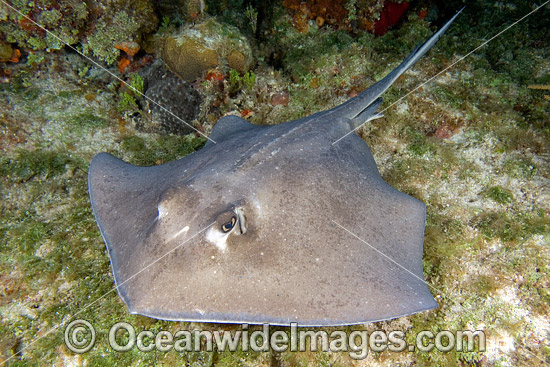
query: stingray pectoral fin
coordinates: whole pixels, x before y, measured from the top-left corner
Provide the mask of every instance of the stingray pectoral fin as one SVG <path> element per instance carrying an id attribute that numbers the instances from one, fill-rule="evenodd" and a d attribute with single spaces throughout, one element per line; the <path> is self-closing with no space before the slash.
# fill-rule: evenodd
<path id="1" fill-rule="evenodd" d="M 356 218 L 360 218 L 361 225 L 349 225 L 353 218 L 336 223 L 350 241 L 354 241 L 362 251 L 358 251 L 363 266 L 356 271 L 359 278 L 369 280 L 376 279 L 373 285 L 370 280 L 362 284 L 371 296 L 366 299 L 368 306 L 358 318 L 364 315 L 367 321 L 383 320 L 407 315 L 438 307 L 424 278 L 422 263 L 426 210 L 424 204 L 418 200 L 394 189 L 380 180 L 379 183 L 374 183 L 368 187 L 363 187 L 362 196 L 357 202 L 367 209 L 362 212 L 358 210 L 353 212 Z M 361 291 L 355 297 L 361 304 Z"/>
<path id="2" fill-rule="evenodd" d="M 100 153 L 94 157 L 90 165 L 88 175 L 88 183 L 90 199 L 95 218 L 107 247 L 116 284 L 120 285 L 138 270 L 129 267 L 132 254 L 139 250 L 135 248 L 142 245 L 147 234 L 147 229 L 156 219 L 158 215 L 157 203 L 160 193 L 163 189 L 161 177 L 164 166 L 150 167 L 136 167 L 106 153 Z M 125 288 L 122 287 L 118 289 L 123 299 L 128 303 Z"/>

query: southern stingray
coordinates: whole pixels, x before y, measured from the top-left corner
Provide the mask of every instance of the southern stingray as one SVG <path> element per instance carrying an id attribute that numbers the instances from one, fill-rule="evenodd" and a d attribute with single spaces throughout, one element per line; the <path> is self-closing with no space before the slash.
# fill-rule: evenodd
<path id="1" fill-rule="evenodd" d="M 132 313 L 169 320 L 240 323 L 269 323 L 283 325 L 296 322 L 301 326 L 357 324 L 394 318 L 430 309 L 438 306 L 423 279 L 422 257 L 426 209 L 422 202 L 396 190 L 382 180 L 367 143 L 354 133 L 335 144 L 331 144 L 364 122 L 381 116 L 377 111 L 383 92 L 433 46 L 456 18 L 457 14 L 426 42 L 418 47 L 393 71 L 359 95 L 336 107 L 301 119 L 272 126 L 256 126 L 236 116 L 225 116 L 216 123 L 207 144 L 200 151 L 170 163 L 151 167 L 136 167 L 105 153 L 96 154 L 90 165 L 88 179 L 90 197 L 95 217 L 106 244 L 118 292 Z"/>

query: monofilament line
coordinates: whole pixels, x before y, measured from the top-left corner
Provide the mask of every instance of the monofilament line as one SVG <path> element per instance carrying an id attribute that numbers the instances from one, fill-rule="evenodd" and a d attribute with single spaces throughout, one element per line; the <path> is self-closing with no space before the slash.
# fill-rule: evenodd
<path id="1" fill-rule="evenodd" d="M 543 7 L 550 2 L 550 0 L 547 1 L 530 12 L 514 22 L 499 32 L 488 40 L 484 42 L 469 52 L 464 56 L 460 58 L 424 82 L 420 84 L 378 113 L 382 114 L 387 110 L 405 98 L 437 77 L 458 63 L 462 61 L 470 55 L 478 50 L 511 28 Z M 367 123 L 367 121 L 356 127 L 332 143 L 334 145 L 352 133 L 356 131 Z"/>
<path id="2" fill-rule="evenodd" d="M 0 367 L 16 356 L 21 354 L 25 350 L 40 340 L 58 329 L 66 323 L 85 311 L 103 299 L 108 295 L 112 293 L 135 277 L 178 249 L 204 231 L 212 226 L 216 222 L 212 222 L 189 238 L 165 253 L 135 273 L 123 282 L 117 285 L 92 302 L 81 308 L 74 314 L 64 321 L 61 322 L 51 328 L 39 337 L 23 347 L 17 353 L 0 362 Z"/>
<path id="3" fill-rule="evenodd" d="M 12 10 L 21 16 L 28 20 L 41 29 L 65 45 L 72 50 L 76 52 L 93 64 L 97 67 L 105 71 L 110 75 L 130 89 L 135 93 L 139 95 L 147 100 L 189 127 L 213 143 L 217 143 L 216 142 L 200 131 L 163 106 L 132 86 L 121 78 L 116 75 L 80 51 L 76 48 L 72 46 L 67 42 L 62 39 L 26 15 L 22 13 L 4 0 L 0 0 L 4 4 Z"/>
<path id="4" fill-rule="evenodd" d="M 451 299 L 446 293 L 439 289 L 428 283 L 422 278 L 415 274 L 381 251 L 373 246 L 369 243 L 342 225 L 332 220 L 333 223 L 339 227 L 358 240 L 365 244 L 369 247 L 374 250 L 388 260 L 402 269 L 434 290 L 442 294 L 447 298 Z"/>

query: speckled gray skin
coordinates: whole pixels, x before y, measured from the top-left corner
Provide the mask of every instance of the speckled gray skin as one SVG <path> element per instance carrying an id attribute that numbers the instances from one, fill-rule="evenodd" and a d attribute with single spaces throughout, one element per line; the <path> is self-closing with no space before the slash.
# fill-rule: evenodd
<path id="1" fill-rule="evenodd" d="M 201 100 L 201 96 L 192 86 L 175 75 L 167 69 L 159 59 L 144 74 L 146 84 L 145 95 L 165 108 L 164 110 L 156 104 L 150 103 L 148 99 L 144 100 L 146 109 L 150 114 L 153 124 L 159 124 L 161 132 L 184 135 L 193 132 L 192 126 L 192 122 L 198 115 L 200 108 Z M 166 109 L 172 113 L 167 112 Z"/>
<path id="2" fill-rule="evenodd" d="M 177 161 L 154 167 L 135 167 L 105 153 L 98 154 L 91 163 L 89 174 L 89 190 L 95 216 L 106 243 L 119 293 L 131 312 L 160 319 L 211 322 L 288 324 L 296 321 L 302 326 L 357 324 L 394 318 L 438 306 L 423 280 L 422 253 L 426 209 L 423 203 L 392 188 L 382 180 L 368 146 L 358 135 L 352 134 L 336 144 L 331 144 L 359 124 L 375 117 L 381 94 L 434 44 L 449 26 L 453 18 L 425 44 L 418 48 L 392 73 L 353 99 L 333 109 L 302 119 L 274 126 L 255 126 L 235 116 L 224 117 L 215 126 L 209 143 L 200 151 Z M 340 226 L 359 236 L 359 240 Z"/>

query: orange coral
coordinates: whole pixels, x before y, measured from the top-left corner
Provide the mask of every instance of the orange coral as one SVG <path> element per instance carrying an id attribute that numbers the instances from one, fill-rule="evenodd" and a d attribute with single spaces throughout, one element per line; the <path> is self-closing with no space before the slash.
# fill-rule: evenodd
<path id="1" fill-rule="evenodd" d="M 303 33 L 307 32 L 309 27 L 307 17 L 302 13 L 298 13 L 293 16 L 292 22 L 294 27 L 298 32 Z"/>
<path id="2" fill-rule="evenodd" d="M 223 81 L 225 78 L 223 74 L 217 70 L 213 70 L 215 71 L 210 71 L 206 76 L 206 80 L 212 81 L 219 82 Z"/>
<path id="3" fill-rule="evenodd" d="M 123 51 L 130 56 L 134 56 L 140 49 L 140 45 L 137 42 L 133 41 L 126 41 L 118 43 L 114 47 L 116 48 Z"/>
<path id="4" fill-rule="evenodd" d="M 245 109 L 240 112 L 242 118 L 246 118 L 251 116 L 253 113 L 253 111 L 249 109 Z"/>
<path id="5" fill-rule="evenodd" d="M 20 56 L 21 58 L 21 53 L 19 49 L 15 49 L 12 54 L 11 58 L 7 61 L 12 62 L 16 63 L 19 62 Z"/>
<path id="6" fill-rule="evenodd" d="M 118 65 L 118 69 L 121 73 L 125 72 L 130 65 L 134 55 L 140 50 L 140 46 L 137 42 L 131 41 L 125 41 L 114 45 L 115 48 L 124 51 L 129 57 L 123 57 L 119 60 Z M 149 63 L 145 57 L 141 60 L 136 61 L 135 66 L 131 69 L 138 69 Z"/>
<path id="7" fill-rule="evenodd" d="M 325 21 L 324 17 L 318 16 L 315 21 L 318 26 L 319 27 L 323 26 L 323 25 Z"/>
<path id="8" fill-rule="evenodd" d="M 130 60 L 127 58 L 123 58 L 119 61 L 118 66 L 118 68 L 119 72 L 123 73 L 125 70 L 130 64 Z"/>

